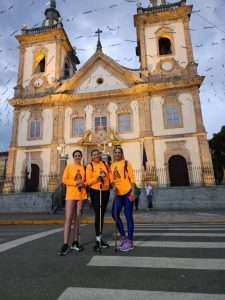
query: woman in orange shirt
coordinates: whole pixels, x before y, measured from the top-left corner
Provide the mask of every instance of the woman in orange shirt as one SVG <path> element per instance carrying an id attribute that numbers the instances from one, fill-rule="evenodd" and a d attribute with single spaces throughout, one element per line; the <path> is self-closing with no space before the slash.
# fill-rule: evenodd
<path id="1" fill-rule="evenodd" d="M 134 248 L 133 243 L 134 224 L 133 215 L 133 201 L 135 200 L 134 189 L 134 178 L 133 171 L 132 167 L 130 163 L 124 159 L 123 151 L 121 147 L 117 146 L 114 150 L 114 161 L 111 166 L 111 183 L 114 189 L 116 196 L 113 203 L 112 212 L 112 216 L 115 221 L 120 234 L 120 243 L 119 250 L 125 252 L 130 251 Z M 122 208 L 124 208 L 124 212 L 127 222 L 128 234 L 128 238 L 126 238 L 125 232 L 122 220 L 120 215 Z"/>
<path id="2" fill-rule="evenodd" d="M 94 251 L 101 251 L 101 248 L 107 248 L 109 247 L 108 243 L 104 242 L 102 238 L 102 232 L 104 221 L 104 216 L 109 199 L 110 180 L 109 171 L 109 167 L 102 161 L 100 152 L 97 148 L 91 151 L 92 162 L 87 165 L 86 172 L 86 182 L 90 189 L 90 194 L 92 205 L 94 209 L 95 217 L 95 224 L 96 242 L 94 246 Z M 100 194 L 101 196 L 101 208 L 100 205 Z"/>
<path id="3" fill-rule="evenodd" d="M 66 166 L 63 176 L 63 182 L 66 186 L 66 200 L 65 211 L 64 234 L 64 243 L 59 251 L 59 255 L 64 256 L 69 253 L 70 250 L 83 251 L 83 246 L 79 243 L 80 224 L 80 220 L 81 210 L 84 202 L 87 198 L 86 188 L 85 183 L 85 167 L 81 164 L 82 156 L 82 152 L 79 150 L 74 150 L 73 155 L 74 163 Z M 72 221 L 74 218 L 74 229 L 72 233 L 72 245 L 73 246 L 69 247 L 69 243 L 71 232 Z"/>

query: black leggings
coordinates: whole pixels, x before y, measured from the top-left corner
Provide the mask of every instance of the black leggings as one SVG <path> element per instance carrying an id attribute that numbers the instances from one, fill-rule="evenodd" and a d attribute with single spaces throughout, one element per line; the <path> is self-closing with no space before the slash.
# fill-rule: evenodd
<path id="1" fill-rule="evenodd" d="M 101 191 L 102 195 L 101 215 L 101 231 L 100 228 L 100 191 L 98 190 L 90 189 L 90 194 L 91 200 L 95 214 L 95 228 L 96 236 L 100 236 L 102 233 L 103 226 L 104 220 L 104 216 L 109 199 L 109 191 Z"/>

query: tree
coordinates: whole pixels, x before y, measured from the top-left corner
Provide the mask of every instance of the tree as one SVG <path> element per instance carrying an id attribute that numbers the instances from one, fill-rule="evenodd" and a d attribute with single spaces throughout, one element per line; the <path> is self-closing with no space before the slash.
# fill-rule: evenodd
<path id="1" fill-rule="evenodd" d="M 209 139 L 209 145 L 211 150 L 214 169 L 216 181 L 218 184 L 222 183 L 224 174 L 225 166 L 225 126 L 223 126 L 220 132 L 213 135 L 213 137 L 210 141 Z"/>

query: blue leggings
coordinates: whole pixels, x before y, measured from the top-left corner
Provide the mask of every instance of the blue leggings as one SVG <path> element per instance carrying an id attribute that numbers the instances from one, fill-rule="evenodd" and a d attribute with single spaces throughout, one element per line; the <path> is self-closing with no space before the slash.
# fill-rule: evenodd
<path id="1" fill-rule="evenodd" d="M 112 216 L 115 221 L 120 234 L 123 237 L 125 237 L 125 233 L 123 223 L 120 217 L 120 214 L 123 207 L 124 207 L 124 214 L 126 218 L 127 222 L 128 234 L 128 238 L 129 240 L 133 240 L 134 225 L 133 214 L 133 202 L 131 202 L 128 198 L 128 197 L 130 193 L 129 193 L 122 196 L 116 196 L 112 207 Z"/>

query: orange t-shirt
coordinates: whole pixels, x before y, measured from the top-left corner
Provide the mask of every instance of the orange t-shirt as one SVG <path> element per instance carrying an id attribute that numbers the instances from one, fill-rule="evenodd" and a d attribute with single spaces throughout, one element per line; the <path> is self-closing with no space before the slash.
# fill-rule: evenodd
<path id="1" fill-rule="evenodd" d="M 110 186 L 110 181 L 109 170 L 107 166 L 101 161 L 97 163 L 92 161 L 92 163 L 89 163 L 86 168 L 86 182 L 87 184 L 91 189 L 100 190 L 100 185 L 102 184 L 98 181 L 98 177 L 99 177 L 101 172 L 103 172 L 105 173 L 104 182 L 102 185 L 102 190 L 109 190 Z M 93 165 L 93 169 L 92 167 Z"/>
<path id="2" fill-rule="evenodd" d="M 78 201 L 82 200 L 86 200 L 87 198 L 86 188 L 84 187 L 79 190 L 77 186 L 77 181 L 78 183 L 81 179 L 83 183 L 84 181 L 85 183 L 85 170 L 83 166 L 82 165 L 70 164 L 71 165 L 67 165 L 64 171 L 63 178 L 63 182 L 66 186 L 66 200 L 74 200 Z"/>
<path id="3" fill-rule="evenodd" d="M 112 162 L 110 176 L 111 182 L 115 188 L 116 192 L 116 194 L 120 196 L 123 195 L 127 194 L 132 188 L 132 184 L 133 185 L 135 181 L 134 179 L 133 170 L 131 165 L 128 161 L 127 168 L 127 170 L 125 170 L 125 160 L 121 160 L 113 163 Z"/>

